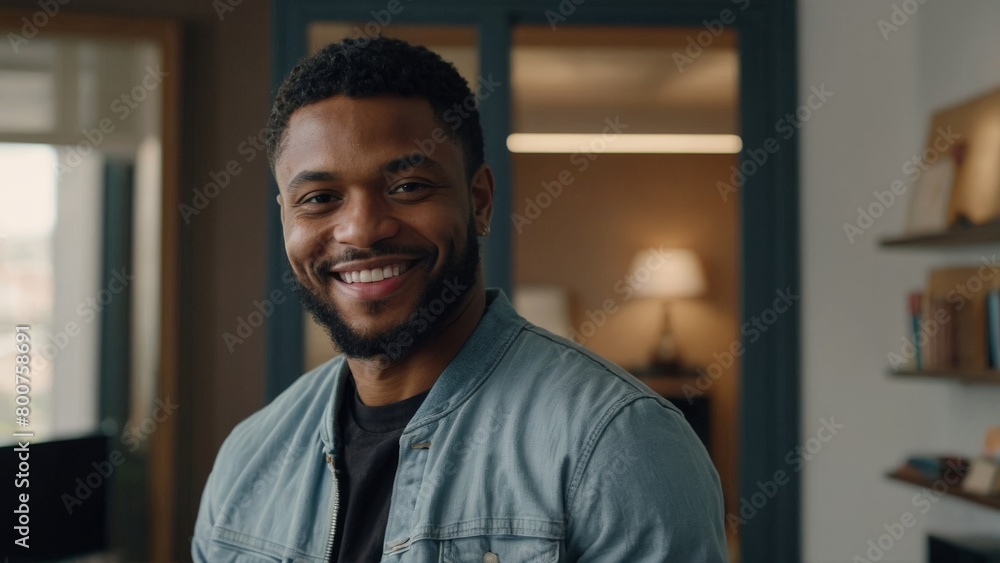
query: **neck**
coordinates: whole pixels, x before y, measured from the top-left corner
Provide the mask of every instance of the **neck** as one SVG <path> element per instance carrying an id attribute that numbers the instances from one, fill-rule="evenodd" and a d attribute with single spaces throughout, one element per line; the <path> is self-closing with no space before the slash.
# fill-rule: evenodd
<path id="1" fill-rule="evenodd" d="M 404 400 L 430 389 L 441 373 L 454 358 L 471 335 L 485 311 L 486 300 L 484 283 L 480 277 L 442 329 L 433 337 L 408 355 L 387 366 L 371 360 L 356 358 L 347 358 L 359 396 L 364 404 L 370 406 L 381 406 Z"/>

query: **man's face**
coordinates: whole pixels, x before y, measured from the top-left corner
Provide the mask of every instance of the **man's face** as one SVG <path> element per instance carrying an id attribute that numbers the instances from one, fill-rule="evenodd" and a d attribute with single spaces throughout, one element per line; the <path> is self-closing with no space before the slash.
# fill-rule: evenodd
<path id="1" fill-rule="evenodd" d="M 492 198 L 492 176 L 484 166 L 467 182 L 462 150 L 442 129 L 426 100 L 386 96 L 353 99 L 340 95 L 297 109 L 290 118 L 282 149 L 275 165 L 286 250 L 302 301 L 347 356 L 394 360 L 425 341 L 453 317 L 466 301 L 467 291 L 456 297 L 454 287 L 471 289 L 477 278 L 479 255 L 476 234 L 479 225 L 488 224 Z"/>

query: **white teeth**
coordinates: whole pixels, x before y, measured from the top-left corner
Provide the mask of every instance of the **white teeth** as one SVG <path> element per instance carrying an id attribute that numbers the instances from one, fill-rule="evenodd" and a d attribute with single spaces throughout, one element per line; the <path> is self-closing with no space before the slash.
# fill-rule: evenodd
<path id="1" fill-rule="evenodd" d="M 401 275 L 406 272 L 408 268 L 407 263 L 396 263 L 379 268 L 346 272 L 341 272 L 340 276 L 343 281 L 347 283 L 366 283 L 380 281 Z"/>

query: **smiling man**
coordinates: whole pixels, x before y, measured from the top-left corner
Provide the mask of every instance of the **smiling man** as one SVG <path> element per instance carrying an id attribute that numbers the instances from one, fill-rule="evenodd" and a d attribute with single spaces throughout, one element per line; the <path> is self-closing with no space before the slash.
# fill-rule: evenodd
<path id="1" fill-rule="evenodd" d="M 279 90 L 268 124 L 268 149 L 279 190 L 278 198 L 292 286 L 342 354 L 301 377 L 272 403 L 237 426 L 222 447 L 203 495 L 192 547 L 194 561 L 422 562 L 451 561 L 722 562 L 726 560 L 720 483 L 705 450 L 678 410 L 618 367 L 575 344 L 532 325 L 516 314 L 503 292 L 484 287 L 477 236 L 489 235 L 495 179 L 483 158 L 482 134 L 472 92 L 454 68 L 430 51 L 395 39 L 345 39 L 298 64 Z"/>

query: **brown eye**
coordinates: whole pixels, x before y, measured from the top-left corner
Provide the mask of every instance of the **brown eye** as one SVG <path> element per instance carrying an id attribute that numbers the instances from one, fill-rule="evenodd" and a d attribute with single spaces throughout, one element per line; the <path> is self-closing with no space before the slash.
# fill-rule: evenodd
<path id="1" fill-rule="evenodd" d="M 315 203 L 320 204 L 329 203 L 333 201 L 333 197 L 329 194 L 320 194 L 304 200 L 304 203 Z"/>
<path id="2" fill-rule="evenodd" d="M 390 193 L 405 193 L 403 194 L 413 193 L 427 186 L 423 184 L 415 182 L 409 182 L 400 185 L 390 190 Z"/>

